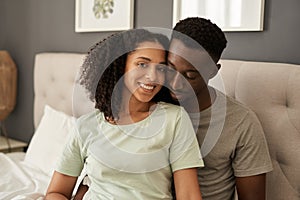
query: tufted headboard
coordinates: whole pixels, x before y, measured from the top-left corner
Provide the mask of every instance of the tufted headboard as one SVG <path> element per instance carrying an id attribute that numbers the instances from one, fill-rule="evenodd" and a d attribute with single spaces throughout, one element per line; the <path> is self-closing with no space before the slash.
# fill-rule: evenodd
<path id="1" fill-rule="evenodd" d="M 274 169 L 272 172 L 267 174 L 267 200 L 300 199 L 300 89 L 300 65 L 276 63 L 255 62 L 236 60 L 221 60 L 222 66 L 217 78 L 211 81 L 210 84 L 224 91 L 230 96 L 247 105 L 256 113 L 263 127 L 269 147 Z M 71 53 L 41 53 L 36 55 L 35 59 L 34 78 L 34 90 L 35 94 L 34 103 L 34 124 L 36 128 L 43 113 L 44 106 L 47 104 L 56 109 L 64 112 L 70 115 L 78 116 L 86 113 L 93 109 L 93 103 L 87 97 L 83 89 L 75 83 L 78 73 L 79 68 L 85 58 L 85 54 Z M 224 81 L 220 84 L 220 78 Z"/>
<path id="2" fill-rule="evenodd" d="M 222 77 L 226 93 L 241 102 L 249 106 L 257 115 L 263 127 L 269 148 L 274 170 L 267 174 L 267 200 L 300 199 L 300 106 L 300 65 L 279 63 L 255 62 L 236 60 L 221 60 L 220 76 Z M 213 79 L 210 84 L 218 88 Z"/>
<path id="3" fill-rule="evenodd" d="M 77 117 L 88 112 L 93 108 L 93 104 L 87 97 L 84 91 L 75 81 L 78 76 L 79 69 L 86 55 L 77 53 L 40 53 L 35 56 L 34 73 L 34 126 L 37 127 L 43 114 L 45 104 L 47 104 L 58 110 Z"/>

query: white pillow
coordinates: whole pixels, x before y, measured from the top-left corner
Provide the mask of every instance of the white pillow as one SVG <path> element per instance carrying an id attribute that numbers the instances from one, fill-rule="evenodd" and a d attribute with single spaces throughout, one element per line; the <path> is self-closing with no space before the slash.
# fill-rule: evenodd
<path id="1" fill-rule="evenodd" d="M 46 105 L 44 109 L 44 114 L 37 129 L 36 130 L 29 145 L 24 161 L 29 164 L 33 165 L 33 167 L 37 168 L 51 176 L 54 170 L 57 160 L 62 152 L 64 146 L 68 139 L 68 135 L 72 128 L 75 118 L 64 113 L 56 110 L 47 105 Z"/>

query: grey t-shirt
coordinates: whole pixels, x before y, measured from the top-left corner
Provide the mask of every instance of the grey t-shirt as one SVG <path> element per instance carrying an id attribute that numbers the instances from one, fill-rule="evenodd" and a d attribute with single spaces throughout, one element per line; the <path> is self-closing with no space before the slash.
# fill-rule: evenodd
<path id="1" fill-rule="evenodd" d="M 194 124 L 196 124 L 197 134 L 198 141 L 200 145 L 205 167 L 198 170 L 198 176 L 202 195 L 204 200 L 229 200 L 234 199 L 235 187 L 235 177 L 241 177 L 257 175 L 271 171 L 273 169 L 266 141 L 261 125 L 253 111 L 252 111 L 240 103 L 233 99 L 216 90 L 217 97 L 212 106 L 204 111 L 200 112 L 200 124 L 199 121 L 199 113 L 191 113 L 190 116 Z"/>

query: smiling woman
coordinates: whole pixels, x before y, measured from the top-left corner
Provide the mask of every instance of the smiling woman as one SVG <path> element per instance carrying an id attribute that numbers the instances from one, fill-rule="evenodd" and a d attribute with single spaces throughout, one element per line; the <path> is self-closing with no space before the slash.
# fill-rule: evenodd
<path id="1" fill-rule="evenodd" d="M 186 111 L 180 107 L 163 101 L 171 100 L 169 91 L 164 87 L 165 77 L 166 50 L 169 41 L 166 36 L 141 29 L 135 29 L 114 35 L 98 43 L 92 47 L 82 66 L 81 74 L 79 82 L 89 92 L 91 100 L 95 101 L 95 110 L 79 118 L 76 122 L 74 130 L 57 166 L 48 189 L 46 198 L 70 198 L 77 179 L 85 165 L 90 182 L 89 189 L 85 195 L 84 199 L 98 199 L 105 197 L 112 199 L 173 199 L 171 188 L 173 178 L 177 199 L 192 200 L 202 200 L 197 177 L 197 168 L 202 167 L 203 163 L 193 127 Z"/>
<path id="2" fill-rule="evenodd" d="M 139 102 L 148 102 L 159 92 L 161 88 L 164 84 L 165 78 L 165 74 L 162 65 L 166 63 L 166 53 L 162 45 L 158 43 L 148 42 L 144 42 L 139 44 L 137 49 L 128 54 L 126 63 L 124 80 L 125 88 L 124 92 L 129 91 L 127 99 L 132 95 L 131 101 L 134 101 L 135 106 L 139 104 Z"/>

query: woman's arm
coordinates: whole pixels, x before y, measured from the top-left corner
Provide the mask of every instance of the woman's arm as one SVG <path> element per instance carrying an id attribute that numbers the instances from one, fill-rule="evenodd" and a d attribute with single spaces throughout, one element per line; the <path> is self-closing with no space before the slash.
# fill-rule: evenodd
<path id="1" fill-rule="evenodd" d="M 64 200 L 71 199 L 73 190 L 75 186 L 77 179 L 77 177 L 68 176 L 55 171 L 53 175 L 50 183 L 47 190 L 45 200 Z"/>
<path id="2" fill-rule="evenodd" d="M 197 172 L 197 168 L 187 168 L 189 169 L 178 170 L 174 172 L 174 181 L 176 197 L 177 200 L 202 200 L 202 197 L 200 191 L 200 187 L 198 181 Z"/>

